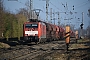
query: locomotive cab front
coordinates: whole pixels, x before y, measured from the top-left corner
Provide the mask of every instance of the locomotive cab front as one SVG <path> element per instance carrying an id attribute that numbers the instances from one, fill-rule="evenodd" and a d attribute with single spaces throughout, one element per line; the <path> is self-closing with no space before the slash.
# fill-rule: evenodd
<path id="1" fill-rule="evenodd" d="M 24 25 L 24 30 L 23 28 L 24 32 L 23 31 L 24 35 L 23 33 L 24 36 L 24 40 L 28 42 L 34 42 L 38 40 L 38 23 L 36 23 L 26 22 Z"/>

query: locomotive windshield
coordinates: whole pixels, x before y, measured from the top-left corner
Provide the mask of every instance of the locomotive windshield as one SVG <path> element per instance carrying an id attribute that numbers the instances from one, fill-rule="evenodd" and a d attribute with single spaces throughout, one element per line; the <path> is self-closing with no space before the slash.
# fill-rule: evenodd
<path id="1" fill-rule="evenodd" d="M 27 24 L 26 23 L 25 28 L 38 28 L 38 24 Z"/>

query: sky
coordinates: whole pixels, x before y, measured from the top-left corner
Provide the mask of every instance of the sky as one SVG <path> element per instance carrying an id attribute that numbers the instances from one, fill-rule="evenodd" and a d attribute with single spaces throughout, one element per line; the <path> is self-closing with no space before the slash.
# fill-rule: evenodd
<path id="1" fill-rule="evenodd" d="M 90 17 L 88 17 L 87 13 L 88 15 L 88 9 L 90 9 L 90 0 L 49 0 L 49 5 L 48 10 L 49 14 L 48 17 L 48 21 L 50 21 L 50 8 L 52 8 L 52 12 L 60 12 L 60 18 L 59 16 L 60 20 L 60 24 L 74 24 L 75 26 L 75 28 L 79 28 L 82 21 L 82 11 L 83 13 L 83 18 L 84 28 L 86 28 L 89 24 L 90 26 Z M 18 10 L 21 8 L 25 8 L 26 7 L 25 4 L 27 1 L 31 1 L 29 0 L 25 0 L 11 1 L 12 0 L 8 1 L 9 0 L 4 0 L 4 3 L 5 9 L 10 11 L 14 13 L 17 13 L 17 9 Z M 45 14 L 46 10 L 46 0 L 33 0 L 33 9 L 41 9 L 42 11 L 41 10 L 39 15 L 42 20 L 46 20 L 46 12 Z M 55 24 L 59 24 L 57 23 L 58 21 L 57 18 L 58 20 L 58 16 L 56 13 L 55 15 Z M 70 14 L 70 10 L 71 12 L 74 14 Z M 66 14 L 62 12 L 68 12 Z M 54 23 L 54 19 L 52 22 Z M 73 9 L 74 7 L 74 11 Z M 78 13 L 75 13 L 76 12 Z"/>

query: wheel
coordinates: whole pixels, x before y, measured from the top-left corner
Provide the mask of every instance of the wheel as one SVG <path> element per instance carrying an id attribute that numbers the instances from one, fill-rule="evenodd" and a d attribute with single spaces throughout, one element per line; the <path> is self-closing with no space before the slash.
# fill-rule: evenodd
<path id="1" fill-rule="evenodd" d="M 35 43 L 38 44 L 41 42 L 41 39 L 38 39 L 38 41 L 37 39 Z"/>

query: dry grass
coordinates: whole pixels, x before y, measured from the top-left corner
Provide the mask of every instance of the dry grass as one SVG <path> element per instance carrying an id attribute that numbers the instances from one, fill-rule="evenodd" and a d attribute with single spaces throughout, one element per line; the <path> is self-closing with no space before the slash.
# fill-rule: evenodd
<path id="1" fill-rule="evenodd" d="M 0 48 L 10 48 L 10 46 L 8 44 L 2 43 L 0 41 Z"/>
<path id="2" fill-rule="evenodd" d="M 85 44 L 90 42 L 90 39 L 80 39 L 82 40 L 78 40 L 78 43 L 72 44 L 70 45 L 69 49 L 73 49 L 84 48 L 90 48 L 90 45 L 87 45 Z"/>

